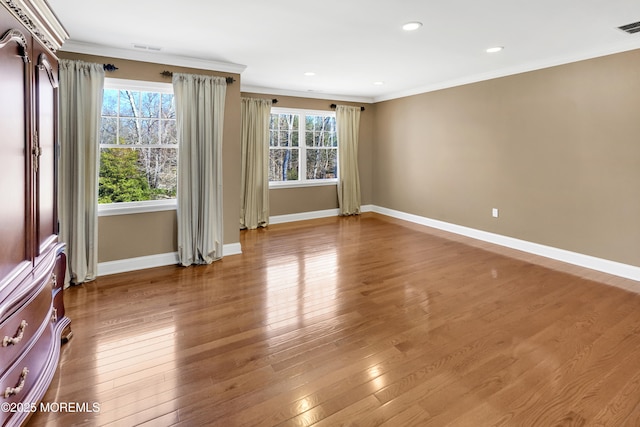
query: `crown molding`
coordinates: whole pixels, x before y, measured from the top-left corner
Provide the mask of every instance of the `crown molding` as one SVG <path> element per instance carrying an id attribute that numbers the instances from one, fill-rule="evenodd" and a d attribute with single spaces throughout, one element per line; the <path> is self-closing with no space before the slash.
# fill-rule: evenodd
<path id="1" fill-rule="evenodd" d="M 246 65 L 204 59 L 198 58 L 135 50 L 111 47 L 90 43 L 81 42 L 70 40 L 64 46 L 61 51 L 123 59 L 145 62 L 154 63 L 207 70 L 240 74 L 246 69 Z"/>
<path id="2" fill-rule="evenodd" d="M 4 7 L 13 15 L 39 40 L 49 49 L 53 52 L 57 51 L 69 37 L 68 33 L 49 6 L 46 0 L 1 0 Z"/>
<path id="3" fill-rule="evenodd" d="M 381 102 L 435 91 L 464 85 L 523 73 L 588 60 L 633 50 L 640 49 L 640 41 L 637 37 L 632 40 L 622 42 L 604 49 L 596 49 L 570 55 L 565 55 L 511 67 L 504 68 L 489 72 L 467 76 L 457 79 L 448 80 L 428 85 L 418 87 L 404 91 L 394 92 L 374 97 L 373 102 Z"/>
<path id="4" fill-rule="evenodd" d="M 309 92 L 272 88 L 241 84 L 241 92 L 262 94 L 271 95 L 289 96 L 293 97 L 304 98 L 320 99 L 350 102 L 357 102 L 370 104 L 374 102 L 374 97 L 342 95 L 320 92 Z"/>

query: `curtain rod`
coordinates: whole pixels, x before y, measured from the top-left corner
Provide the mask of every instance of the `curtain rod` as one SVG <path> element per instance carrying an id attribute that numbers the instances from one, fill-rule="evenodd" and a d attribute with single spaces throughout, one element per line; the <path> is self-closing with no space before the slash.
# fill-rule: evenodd
<path id="1" fill-rule="evenodd" d="M 272 100 L 271 98 L 272 104 L 274 104 L 278 103 L 278 99 L 274 98 Z M 261 97 L 260 99 L 262 99 Z"/>
<path id="2" fill-rule="evenodd" d="M 335 104 L 330 104 L 330 108 L 334 109 L 338 106 Z M 361 106 L 360 109 L 361 111 L 365 111 L 365 107 L 363 106 Z"/>
<path id="3" fill-rule="evenodd" d="M 173 72 L 165 70 L 166 71 L 162 71 L 160 74 L 166 77 L 171 77 L 173 76 Z M 227 84 L 231 84 L 235 82 L 236 80 L 232 77 L 227 77 L 225 78 Z"/>
<path id="4" fill-rule="evenodd" d="M 114 64 L 103 64 L 103 68 L 105 71 L 112 72 L 118 70 L 118 66 L 117 68 Z M 166 77 L 170 77 L 174 74 L 170 71 L 164 71 L 160 73 Z M 235 79 L 232 77 L 226 77 L 226 81 L 228 85 L 235 82 Z"/>

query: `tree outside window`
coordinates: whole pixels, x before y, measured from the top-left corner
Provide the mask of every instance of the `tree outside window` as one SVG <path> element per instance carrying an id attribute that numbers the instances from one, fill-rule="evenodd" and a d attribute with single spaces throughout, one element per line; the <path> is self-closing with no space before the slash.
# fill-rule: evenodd
<path id="1" fill-rule="evenodd" d="M 151 200 L 171 199 L 176 197 L 177 181 L 177 161 L 178 151 L 175 112 L 172 93 L 150 92 L 124 88 L 119 89 L 104 88 L 100 142 L 99 203 L 104 204 L 120 202 L 137 202 Z"/>
<path id="2" fill-rule="evenodd" d="M 334 112 L 318 112 L 273 108 L 270 120 L 270 149 L 269 182 L 297 182 L 301 183 L 331 181 L 337 179 L 337 143 L 335 116 Z"/>

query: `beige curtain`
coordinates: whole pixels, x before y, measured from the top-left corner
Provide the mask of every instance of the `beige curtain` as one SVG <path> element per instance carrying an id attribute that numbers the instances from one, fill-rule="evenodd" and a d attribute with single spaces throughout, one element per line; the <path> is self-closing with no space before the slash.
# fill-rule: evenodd
<path id="1" fill-rule="evenodd" d="M 340 215 L 355 215 L 360 213 L 361 204 L 360 187 L 358 164 L 358 143 L 360 112 L 360 107 L 355 107 L 339 105 L 336 108 L 336 120 L 338 143 L 338 165 L 339 169 L 338 176 L 338 193 L 339 209 Z"/>
<path id="2" fill-rule="evenodd" d="M 178 252 L 180 264 L 184 266 L 195 264 L 208 264 L 223 256 L 222 187 L 222 153 L 224 110 L 226 90 L 226 78 L 209 76 L 173 73 L 173 81 L 179 149 L 178 166 L 177 209 L 178 225 Z"/>
<path id="3" fill-rule="evenodd" d="M 267 99 L 241 98 L 242 151 L 240 228 L 245 229 L 253 229 L 267 226 L 269 219 L 269 183 L 268 179 L 269 157 L 269 126 L 272 101 Z"/>
<path id="4" fill-rule="evenodd" d="M 60 221 L 60 240 L 66 243 L 68 273 L 64 283 L 72 282 L 77 284 L 95 279 L 97 272 L 97 215 L 98 193 L 99 141 L 104 81 L 104 72 L 103 65 L 78 61 L 60 60 L 59 67 L 59 133 L 60 141 L 58 214 Z"/>

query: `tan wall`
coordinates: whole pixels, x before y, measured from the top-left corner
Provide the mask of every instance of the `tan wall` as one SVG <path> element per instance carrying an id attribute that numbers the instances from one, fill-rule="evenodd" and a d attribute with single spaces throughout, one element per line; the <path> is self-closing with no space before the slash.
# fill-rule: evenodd
<path id="1" fill-rule="evenodd" d="M 640 50 L 619 54 L 473 84 L 379 103 L 374 124 L 373 203 L 380 206 L 632 265 L 640 266 L 640 85 Z M 491 208 L 499 208 L 500 218 L 491 218 Z"/>
<path id="2" fill-rule="evenodd" d="M 371 204 L 633 265 L 640 266 L 640 122 L 637 111 L 640 100 L 640 50 L 619 54 L 419 95 L 368 105 L 361 116 L 359 160 L 363 204 Z M 175 251 L 175 212 L 154 213 L 103 217 L 99 220 L 99 262 L 103 262 Z M 224 132 L 224 243 L 239 242 L 238 224 L 240 180 L 240 83 L 228 86 Z M 337 208 L 335 186 L 270 190 L 271 215 L 279 215 Z M 110 77 L 151 81 L 166 81 L 159 73 L 164 70 L 222 75 L 230 74 L 60 52 L 60 57 L 115 64 L 120 68 Z M 278 106 L 327 110 L 336 101 L 257 94 L 241 94 L 248 96 L 278 98 Z M 500 218 L 491 218 L 491 208 L 500 208 Z"/>
<path id="3" fill-rule="evenodd" d="M 100 262 L 112 261 L 137 257 L 147 255 L 171 253 L 176 251 L 177 232 L 176 211 L 161 211 L 157 212 L 99 217 L 99 229 L 98 250 Z"/>
<path id="4" fill-rule="evenodd" d="M 361 113 L 358 156 L 361 185 L 361 201 L 363 205 L 370 204 L 373 199 L 372 155 L 373 135 L 373 126 L 375 114 L 375 106 L 371 104 L 336 101 L 319 99 L 249 93 L 242 92 L 242 96 L 259 98 L 278 99 L 276 107 L 321 110 L 331 111 L 330 104 L 341 104 L 357 106 L 364 106 L 366 110 Z M 269 193 L 270 203 L 270 216 L 309 212 L 338 208 L 337 190 L 335 185 L 321 186 L 271 189 Z"/>
<path id="5" fill-rule="evenodd" d="M 106 77 L 135 80 L 165 82 L 170 83 L 171 79 L 159 74 L 165 70 L 177 72 L 235 77 L 236 82 L 227 86 L 223 141 L 223 188 L 224 244 L 239 242 L 240 167 L 240 75 L 231 73 L 225 73 L 158 64 L 62 52 L 58 52 L 60 58 L 81 60 L 100 63 L 112 63 L 120 69 L 108 73 Z M 176 212 L 172 211 L 144 214 L 122 215 L 99 218 L 98 229 L 99 250 L 98 261 L 103 262 L 173 252 L 177 251 L 176 240 Z"/>

